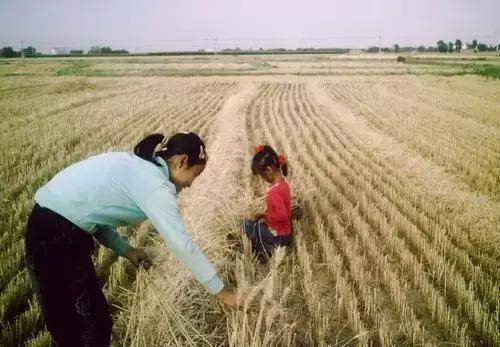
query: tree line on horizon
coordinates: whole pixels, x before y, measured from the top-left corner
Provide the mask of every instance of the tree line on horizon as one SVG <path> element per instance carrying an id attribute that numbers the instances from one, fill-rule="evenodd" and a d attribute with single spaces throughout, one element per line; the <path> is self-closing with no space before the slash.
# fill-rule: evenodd
<path id="1" fill-rule="evenodd" d="M 409 46 L 400 47 L 397 43 L 392 48 L 374 46 L 361 50 L 370 53 L 375 53 L 382 52 L 386 53 L 391 52 L 397 53 L 402 52 L 420 52 L 459 53 L 463 50 L 464 44 L 459 38 L 455 42 L 446 42 L 443 40 L 437 41 L 436 46 L 427 46 L 421 45 L 417 47 Z M 288 53 L 305 53 L 309 52 L 326 53 L 348 53 L 351 49 L 339 48 L 318 48 L 308 47 L 292 49 L 278 48 L 251 50 L 243 50 L 237 47 L 235 48 L 225 48 L 216 53 L 229 54 L 233 54 L 252 53 L 256 54 L 263 53 L 269 54 Z M 41 53 L 35 48 L 31 46 L 17 51 L 10 46 L 0 48 L 0 57 L 5 58 L 28 57 L 30 58 L 35 57 L 48 56 Z M 465 43 L 466 48 L 475 52 L 485 52 L 500 51 L 500 44 L 496 45 L 489 45 L 479 42 L 475 39 L 470 43 Z M 114 50 L 109 47 L 92 46 L 85 55 L 107 55 L 128 54 L 130 52 L 124 49 Z M 67 53 L 63 52 L 55 55 L 73 55 L 80 56 L 85 54 L 83 49 L 73 49 Z M 205 54 L 215 54 L 216 52 L 201 49 L 194 53 Z M 159 52 L 151 54 L 166 54 L 169 52 Z M 187 52 L 177 52 L 181 54 Z"/>

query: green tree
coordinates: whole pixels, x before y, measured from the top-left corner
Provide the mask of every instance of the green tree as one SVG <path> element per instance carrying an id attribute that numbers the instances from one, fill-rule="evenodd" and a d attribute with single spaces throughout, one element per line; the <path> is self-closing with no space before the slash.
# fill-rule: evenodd
<path id="1" fill-rule="evenodd" d="M 462 49 L 462 43 L 460 39 L 457 39 L 455 42 L 455 49 L 457 53 L 460 53 Z"/>
<path id="2" fill-rule="evenodd" d="M 418 52 L 424 52 L 426 51 L 426 47 L 422 45 L 417 48 Z"/>
<path id="3" fill-rule="evenodd" d="M 438 52 L 444 53 L 447 52 L 448 48 L 448 47 L 444 41 L 443 40 L 439 40 L 437 43 L 437 48 Z"/>
<path id="4" fill-rule="evenodd" d="M 448 53 L 453 53 L 454 51 L 454 46 L 452 42 L 449 42 L 448 45 Z"/>
<path id="5" fill-rule="evenodd" d="M 478 43 L 476 39 L 474 39 L 471 46 L 472 49 L 476 49 L 478 45 Z"/>
<path id="6" fill-rule="evenodd" d="M 394 47 L 394 51 L 395 53 L 399 53 L 400 49 L 399 45 L 397 44 L 395 44 Z"/>
<path id="7" fill-rule="evenodd" d="M 11 58 L 19 56 L 19 52 L 17 52 L 11 47 L 3 47 L 0 51 L 0 56 L 3 57 L 7 58 Z"/>
<path id="8" fill-rule="evenodd" d="M 36 49 L 34 47 L 30 46 L 24 49 L 23 50 L 24 56 L 27 57 L 35 57 L 37 54 Z"/>
<path id="9" fill-rule="evenodd" d="M 477 50 L 480 52 L 484 52 L 488 50 L 488 46 L 486 44 L 482 43 L 478 43 L 477 46 Z"/>

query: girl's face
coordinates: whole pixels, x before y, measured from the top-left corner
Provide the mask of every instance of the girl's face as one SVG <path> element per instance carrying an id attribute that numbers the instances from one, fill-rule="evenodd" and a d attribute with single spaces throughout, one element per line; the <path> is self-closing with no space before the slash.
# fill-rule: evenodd
<path id="1" fill-rule="evenodd" d="M 275 179 L 275 174 L 274 170 L 270 167 L 265 167 L 265 169 L 259 172 L 259 174 L 265 181 L 269 183 L 273 183 Z"/>
<path id="2" fill-rule="evenodd" d="M 170 173 L 170 178 L 172 182 L 176 185 L 178 191 L 191 186 L 195 178 L 199 176 L 204 170 L 207 164 L 188 165 L 188 157 L 185 153 L 181 155 L 176 155 L 170 158 L 168 162 L 169 169 Z"/>

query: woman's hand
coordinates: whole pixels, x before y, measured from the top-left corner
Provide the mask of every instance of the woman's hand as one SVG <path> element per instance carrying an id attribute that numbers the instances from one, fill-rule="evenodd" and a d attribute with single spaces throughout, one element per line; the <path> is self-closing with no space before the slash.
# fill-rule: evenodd
<path id="1" fill-rule="evenodd" d="M 131 247 L 124 255 L 133 265 L 137 268 L 141 267 L 147 270 L 150 268 L 151 264 L 147 257 L 146 253 L 142 250 L 138 248 Z"/>
<path id="2" fill-rule="evenodd" d="M 244 302 L 244 297 L 240 294 L 233 288 L 230 288 L 224 287 L 220 292 L 216 294 L 216 297 L 223 303 L 228 306 L 232 308 L 236 308 L 242 306 Z"/>

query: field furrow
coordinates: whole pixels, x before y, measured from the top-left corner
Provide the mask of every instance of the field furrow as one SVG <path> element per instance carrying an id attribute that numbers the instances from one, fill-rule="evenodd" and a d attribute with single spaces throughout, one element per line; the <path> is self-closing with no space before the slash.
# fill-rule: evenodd
<path id="1" fill-rule="evenodd" d="M 247 300 L 237 311 L 223 305 L 203 288 L 177 259 L 150 222 L 118 229 L 134 247 L 143 247 L 153 264 L 149 272 L 135 269 L 128 260 L 101 246 L 91 255 L 113 318 L 112 346 L 290 346 L 442 346 L 487 347 L 500 346 L 500 96 L 498 80 L 477 76 L 500 62 L 495 56 L 463 55 L 428 54 L 397 63 L 394 56 L 336 55 L 230 55 L 166 57 L 95 57 L 87 62 L 68 59 L 0 60 L 0 134 L 0 346 L 49 347 L 50 339 L 24 263 L 24 231 L 36 190 L 62 169 L 89 156 L 109 151 L 130 151 L 141 138 L 156 132 L 168 136 L 181 131 L 197 132 L 207 145 L 208 164 L 190 188 L 179 193 L 179 207 L 189 234 L 213 263 L 225 284 L 237 287 Z M 303 208 L 303 218 L 293 221 L 293 246 L 277 250 L 266 263 L 256 258 L 242 229 L 242 219 L 265 209 L 267 184 L 260 175 L 250 173 L 254 147 L 267 143 L 286 157 L 294 202 Z M 466 76 L 444 76 L 457 72 Z"/>
<path id="2" fill-rule="evenodd" d="M 498 199 L 500 183 L 500 173 L 498 165 L 500 161 L 500 146 L 498 129 L 485 127 L 463 118 L 450 116 L 449 112 L 443 113 L 424 104 L 413 102 L 408 99 L 388 94 L 377 83 L 360 81 L 356 83 L 345 83 L 341 82 L 329 84 L 327 88 L 335 100 L 343 103 L 355 113 L 369 122 L 373 127 L 387 135 L 394 137 L 427 158 L 438 163 L 455 174 L 476 191 L 489 195 L 494 199 Z M 419 136 L 412 135 L 419 132 Z"/>

